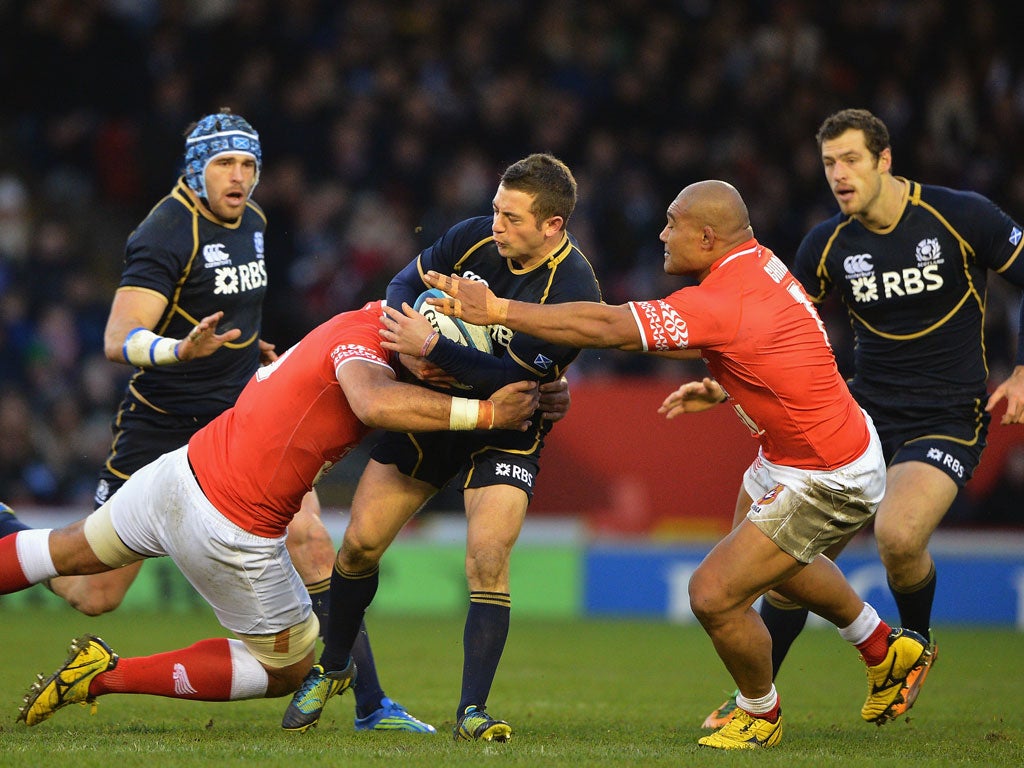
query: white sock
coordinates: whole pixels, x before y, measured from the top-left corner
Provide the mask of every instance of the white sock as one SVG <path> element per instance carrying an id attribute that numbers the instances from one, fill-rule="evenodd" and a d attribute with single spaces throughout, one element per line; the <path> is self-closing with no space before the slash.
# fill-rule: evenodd
<path id="1" fill-rule="evenodd" d="M 854 645 L 862 644 L 871 635 L 881 622 L 880 618 L 874 608 L 869 604 L 865 602 L 861 613 L 849 626 L 837 629 L 841 637 Z"/>
<path id="2" fill-rule="evenodd" d="M 58 575 L 50 553 L 48 540 L 51 529 L 31 529 L 18 532 L 15 543 L 18 560 L 27 580 L 33 584 L 41 582 Z"/>
<path id="3" fill-rule="evenodd" d="M 230 696 L 230 700 L 252 699 L 265 697 L 267 690 L 269 679 L 267 672 L 260 662 L 250 653 L 243 642 L 237 639 L 228 639 L 232 665 L 232 676 Z"/>
<path id="4" fill-rule="evenodd" d="M 773 710 L 778 702 L 778 694 L 773 683 L 768 694 L 759 698 L 751 699 L 744 697 L 741 693 L 737 695 L 736 702 L 738 707 L 754 715 L 765 714 Z"/>

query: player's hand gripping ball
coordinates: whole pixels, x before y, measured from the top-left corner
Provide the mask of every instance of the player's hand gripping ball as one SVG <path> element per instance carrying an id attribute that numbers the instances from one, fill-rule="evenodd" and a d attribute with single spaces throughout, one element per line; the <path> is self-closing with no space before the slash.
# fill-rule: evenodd
<path id="1" fill-rule="evenodd" d="M 414 309 L 422 314 L 430 323 L 434 329 L 447 338 L 459 344 L 492 354 L 493 348 L 489 327 L 476 325 L 464 322 L 459 319 L 445 315 L 425 301 L 429 298 L 448 298 L 447 294 L 439 289 L 431 289 L 425 291 L 415 300 Z"/>

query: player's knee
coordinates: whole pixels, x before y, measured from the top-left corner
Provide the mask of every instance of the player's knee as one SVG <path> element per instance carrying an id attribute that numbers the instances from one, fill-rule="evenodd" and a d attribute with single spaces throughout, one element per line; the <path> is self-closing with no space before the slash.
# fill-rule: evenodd
<path id="1" fill-rule="evenodd" d="M 716 581 L 698 568 L 692 575 L 688 585 L 688 594 L 691 610 L 694 615 L 703 626 L 707 627 L 715 623 L 716 619 L 728 609 L 720 590 L 715 588 Z"/>
<path id="2" fill-rule="evenodd" d="M 347 532 L 338 551 L 336 559 L 336 566 L 347 573 L 360 573 L 368 571 L 377 566 L 383 554 L 385 547 L 380 543 L 368 541 L 356 535 L 350 536 Z"/>
<path id="3" fill-rule="evenodd" d="M 898 529 L 888 529 L 876 533 L 876 540 L 881 561 L 888 571 L 900 567 L 904 564 L 914 560 L 919 557 L 926 547 L 926 542 L 919 541 L 916 537 Z"/>
<path id="4" fill-rule="evenodd" d="M 466 563 L 466 575 L 469 586 L 472 590 L 504 591 L 503 587 L 508 584 L 510 567 L 509 552 L 490 549 L 467 552 Z"/>

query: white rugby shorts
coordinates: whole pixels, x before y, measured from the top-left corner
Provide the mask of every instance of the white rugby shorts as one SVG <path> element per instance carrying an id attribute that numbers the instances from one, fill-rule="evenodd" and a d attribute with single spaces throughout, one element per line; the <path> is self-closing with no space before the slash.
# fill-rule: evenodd
<path id="1" fill-rule="evenodd" d="M 865 413 L 870 433 L 870 442 L 864 453 L 848 465 L 830 471 L 809 471 L 775 464 L 765 459 L 761 452 L 744 474 L 743 487 L 754 501 L 745 516 L 783 550 L 801 562 L 808 563 L 832 544 L 863 527 L 874 515 L 885 491 L 886 469 L 880 442 L 870 417 Z"/>
<path id="2" fill-rule="evenodd" d="M 240 635 L 272 635 L 307 621 L 311 611 L 310 597 L 289 556 L 284 537 L 268 538 L 247 532 L 223 516 L 204 495 L 188 465 L 186 445 L 161 457 L 137 471 L 107 503 L 113 528 L 126 547 L 146 557 L 170 556 L 193 586 L 212 607 L 222 626 Z"/>

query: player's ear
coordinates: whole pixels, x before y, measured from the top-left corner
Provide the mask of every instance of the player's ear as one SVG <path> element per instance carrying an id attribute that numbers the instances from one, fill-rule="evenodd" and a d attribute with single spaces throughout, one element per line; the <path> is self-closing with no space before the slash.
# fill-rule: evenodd
<path id="1" fill-rule="evenodd" d="M 554 216 L 545 220 L 543 227 L 546 236 L 550 237 L 564 230 L 565 221 L 563 217 L 559 216 Z"/>
<path id="2" fill-rule="evenodd" d="M 885 173 L 890 171 L 892 166 L 892 157 L 891 148 L 887 147 L 880 152 L 878 158 L 878 169 L 879 173 Z"/>

